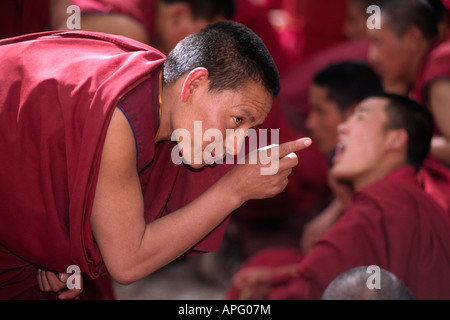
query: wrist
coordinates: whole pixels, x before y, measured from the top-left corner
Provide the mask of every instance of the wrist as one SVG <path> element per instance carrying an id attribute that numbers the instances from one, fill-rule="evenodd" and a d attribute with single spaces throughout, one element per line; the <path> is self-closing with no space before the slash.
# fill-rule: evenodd
<path id="1" fill-rule="evenodd" d="M 218 182 L 218 187 L 223 188 L 223 194 L 226 194 L 226 201 L 232 206 L 234 210 L 240 207 L 244 202 L 249 200 L 245 198 L 245 194 L 240 186 L 240 184 L 236 182 L 236 180 L 230 172 L 229 172 L 221 178 Z"/>

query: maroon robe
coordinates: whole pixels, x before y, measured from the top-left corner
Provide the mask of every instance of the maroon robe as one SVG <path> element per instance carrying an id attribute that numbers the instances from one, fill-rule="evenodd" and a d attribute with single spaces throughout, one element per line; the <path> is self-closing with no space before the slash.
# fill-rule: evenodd
<path id="1" fill-rule="evenodd" d="M 91 231 L 90 218 L 105 135 L 113 112 L 119 103 L 135 133 L 138 159 L 137 166 L 141 181 L 145 204 L 145 220 L 150 222 L 183 206 L 203 192 L 227 170 L 226 166 L 195 172 L 183 165 L 177 166 L 171 161 L 170 152 L 176 145 L 171 141 L 155 144 L 154 139 L 159 123 L 159 77 L 165 56 L 151 47 L 124 37 L 86 32 L 45 32 L 0 41 L 0 72 L 5 76 L 0 91 L 0 298 L 10 298 L 29 290 L 36 290 L 36 268 L 65 272 L 70 265 L 77 265 L 88 278 L 96 279 L 107 272 Z M 192 252 L 214 251 L 219 247 L 226 223 L 223 223 L 195 247 Z M 126 94 L 138 88 L 147 88 L 147 104 L 135 103 L 136 95 Z"/>
<path id="2" fill-rule="evenodd" d="M 410 289 L 416 299 L 450 299 L 450 224 L 445 220 L 441 208 L 418 186 L 412 166 L 403 166 L 391 172 L 383 179 L 370 185 L 355 193 L 351 205 L 336 224 L 325 234 L 306 256 L 290 249 L 276 250 L 277 259 L 282 259 L 287 263 L 298 262 L 298 277 L 277 280 L 269 294 L 268 299 L 320 299 L 323 292 L 336 276 L 354 267 L 364 265 L 376 265 L 393 273 Z M 271 251 L 267 251 L 262 255 L 242 267 L 261 265 L 264 261 L 274 261 Z M 230 288 L 227 299 L 236 299 L 239 293 L 235 288 Z M 270 267 L 274 262 L 269 262 Z"/>

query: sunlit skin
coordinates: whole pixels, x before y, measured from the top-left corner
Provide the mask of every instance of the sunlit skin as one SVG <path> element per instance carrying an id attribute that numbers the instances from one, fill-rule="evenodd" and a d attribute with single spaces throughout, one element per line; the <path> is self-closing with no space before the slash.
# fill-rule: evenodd
<path id="1" fill-rule="evenodd" d="M 370 46 L 368 54 L 368 61 L 382 78 L 385 90 L 393 93 L 406 94 L 410 87 L 414 81 L 422 60 L 428 51 L 428 43 L 417 28 L 412 26 L 401 36 L 396 35 L 385 18 L 381 19 L 381 29 L 367 29 L 367 35 L 370 41 Z"/>
<path id="2" fill-rule="evenodd" d="M 328 98 L 328 91 L 326 88 L 315 85 L 311 85 L 309 92 L 309 103 L 310 111 L 306 123 L 306 125 L 315 143 L 321 152 L 328 154 L 331 152 L 335 144 L 337 136 L 337 128 L 340 123 L 346 120 L 346 119 L 351 112 L 351 109 L 343 113 L 340 110 L 337 103 Z"/>
<path id="3" fill-rule="evenodd" d="M 361 189 L 369 184 L 378 180 L 385 176 L 388 172 L 401 165 L 406 164 L 406 153 L 407 135 L 405 130 L 401 129 L 392 129 L 386 130 L 385 125 L 388 119 L 385 110 L 388 100 L 383 98 L 371 98 L 363 101 L 355 110 L 354 114 L 344 123 L 340 125 L 338 130 L 339 134 L 331 174 L 337 179 L 348 181 L 353 183 L 355 190 Z"/>

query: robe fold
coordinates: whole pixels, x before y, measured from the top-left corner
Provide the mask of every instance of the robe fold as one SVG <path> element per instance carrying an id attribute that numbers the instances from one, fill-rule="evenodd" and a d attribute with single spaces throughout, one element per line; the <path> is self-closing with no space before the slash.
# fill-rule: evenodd
<path id="1" fill-rule="evenodd" d="M 226 171 L 226 167 L 212 168 L 196 172 L 183 165 L 177 166 L 171 161 L 170 152 L 177 145 L 169 141 L 155 144 L 154 140 L 159 124 L 159 78 L 165 56 L 153 48 L 128 38 L 97 33 L 96 32 L 47 32 L 6 39 L 0 42 L 0 72 L 4 78 L 0 92 L 0 298 L 9 298 L 20 294 L 36 285 L 36 268 L 65 272 L 70 265 L 77 265 L 87 277 L 94 279 L 105 274 L 106 269 L 91 231 L 90 218 L 99 170 L 102 148 L 111 116 L 116 107 L 123 108 L 135 135 L 138 159 L 137 164 L 144 196 L 145 218 L 148 223 L 183 206 L 203 192 Z M 192 252 L 214 251 L 219 247 L 226 223 L 224 223 L 196 246 Z M 146 89 L 147 97 L 142 98 L 145 103 L 137 103 L 127 93 L 140 89 Z"/>
<path id="2" fill-rule="evenodd" d="M 398 277 L 411 290 L 416 300 L 437 299 L 449 300 L 450 294 L 450 228 L 441 209 L 432 198 L 419 187 L 413 168 L 409 166 L 403 166 L 391 172 L 384 178 L 356 192 L 351 205 L 336 224 L 323 236 L 307 255 L 303 256 L 290 249 L 275 250 L 275 258 L 290 263 L 297 261 L 298 276 L 284 279 L 275 283 L 268 295 L 268 299 L 319 299 L 326 288 L 338 275 L 356 266 L 368 265 L 376 265 L 389 271 Z M 263 256 L 259 255 L 249 262 L 249 266 L 262 265 L 268 260 L 267 266 L 273 267 L 274 255 L 273 251 L 266 251 Z M 231 286 L 227 299 L 239 297 L 239 290 Z M 244 264 L 242 268 L 248 267 Z"/>

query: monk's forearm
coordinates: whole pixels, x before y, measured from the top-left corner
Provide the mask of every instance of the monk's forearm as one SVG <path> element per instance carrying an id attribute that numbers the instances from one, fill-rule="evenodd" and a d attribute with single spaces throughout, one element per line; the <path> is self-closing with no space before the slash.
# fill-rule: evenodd
<path id="1" fill-rule="evenodd" d="M 124 262 L 120 268 L 120 274 L 112 275 L 116 280 L 124 284 L 131 283 L 146 276 L 169 263 L 193 247 L 223 221 L 228 215 L 242 204 L 240 197 L 230 190 L 230 183 L 225 176 L 199 197 L 186 206 L 146 225 L 139 243 L 134 244 L 134 250 L 128 250 L 122 260 Z"/>

